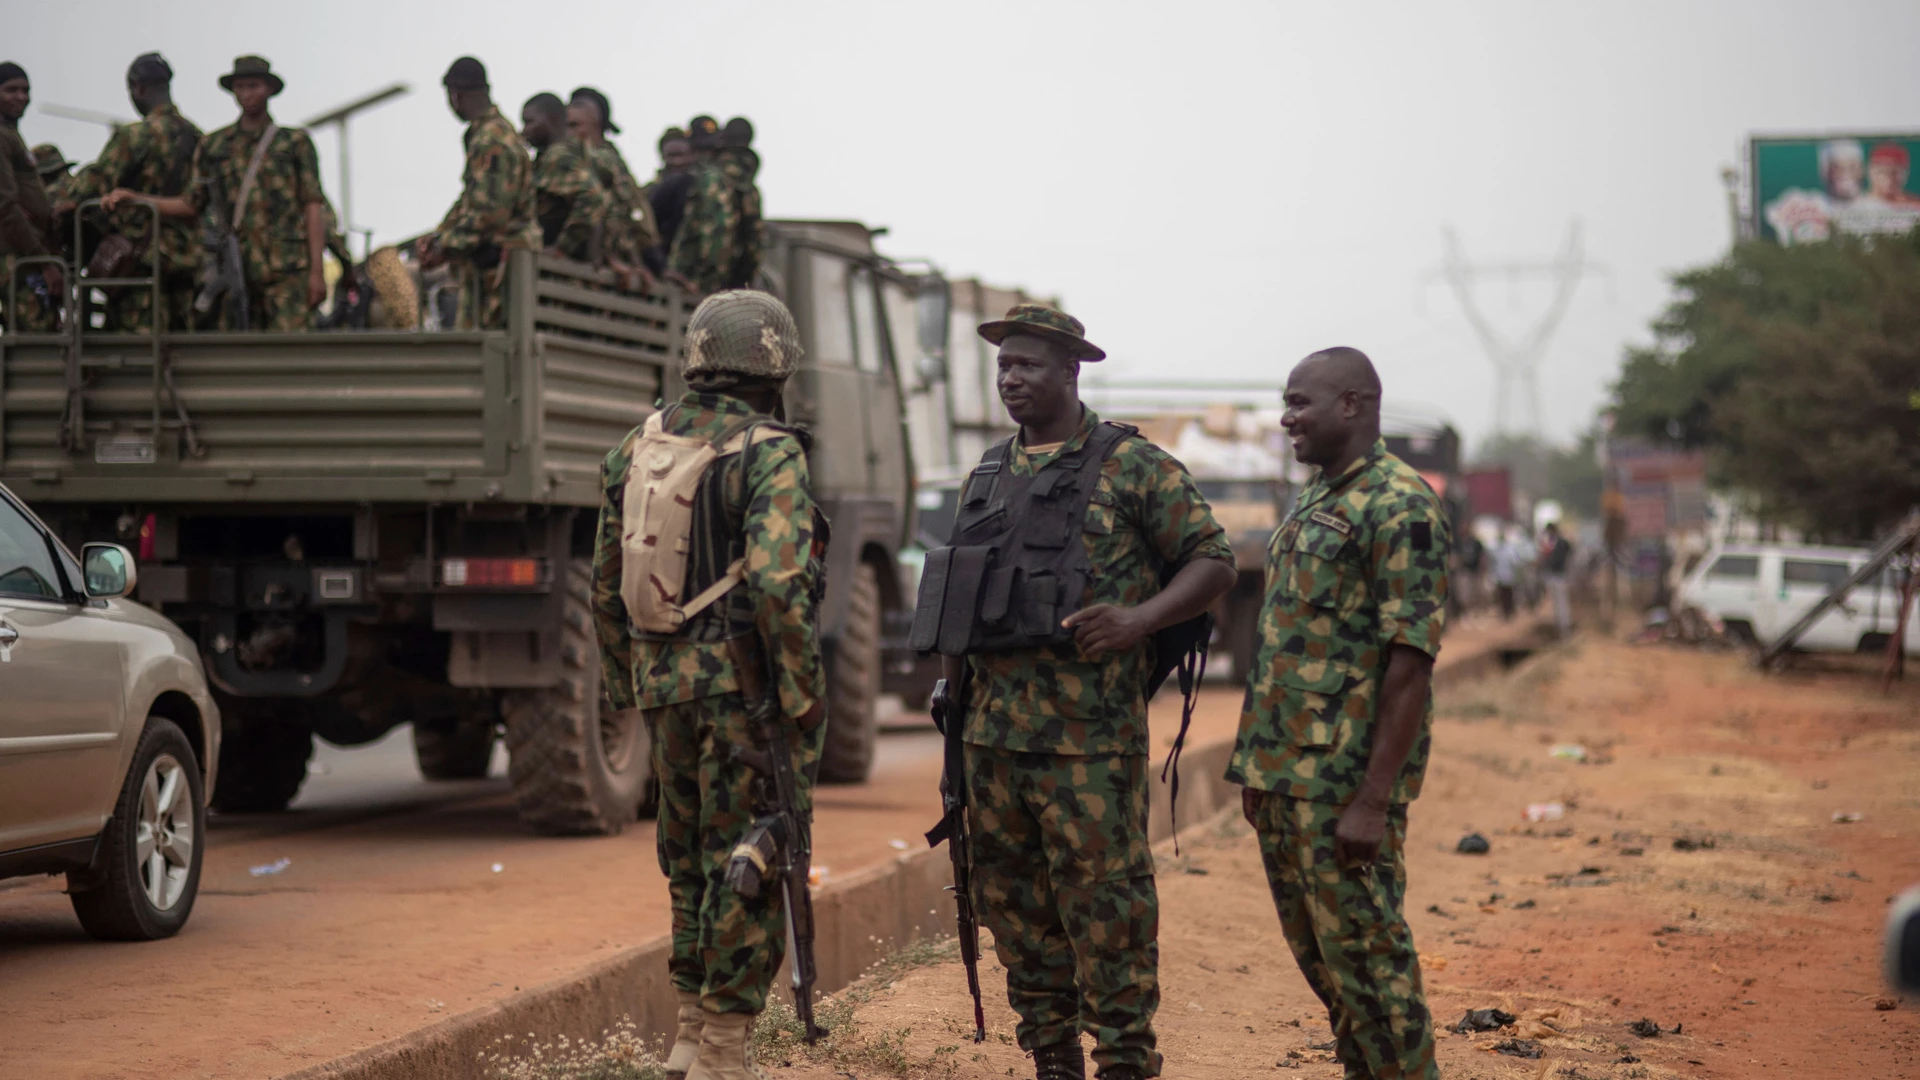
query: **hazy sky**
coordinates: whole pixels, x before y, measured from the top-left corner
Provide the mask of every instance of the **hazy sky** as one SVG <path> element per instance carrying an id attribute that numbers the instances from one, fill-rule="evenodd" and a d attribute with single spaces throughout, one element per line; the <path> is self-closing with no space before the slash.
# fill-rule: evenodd
<path id="1" fill-rule="evenodd" d="M 354 123 L 354 216 L 388 242 L 431 227 L 459 190 L 461 124 L 448 112 L 439 79 L 456 55 L 480 56 L 509 116 L 534 92 L 592 84 L 608 93 L 634 171 L 650 175 L 658 131 L 700 112 L 753 119 L 770 216 L 851 218 L 890 227 L 889 254 L 932 259 L 949 272 L 1059 295 L 1113 357 L 1103 372 L 1115 378 L 1282 379 L 1294 359 L 1326 344 L 1354 344 L 1377 359 L 1392 405 L 1445 415 L 1476 441 L 1491 428 L 1492 372 L 1449 293 L 1423 280 L 1440 263 L 1442 226 L 1455 226 L 1470 257 L 1503 261 L 1551 256 L 1575 217 L 1584 223 L 1588 255 L 1612 272 L 1583 284 L 1541 370 L 1548 434 L 1564 438 L 1590 421 L 1620 358 L 1667 299 L 1666 274 L 1720 254 L 1730 233 L 1719 168 L 1737 161 L 1746 132 L 1838 128 L 1920 130 L 1920 5 L 1912 2 L 1316 3 L 505 3 L 10 2 L 4 53 L 30 71 L 35 100 L 131 115 L 122 80 L 133 55 L 156 48 L 174 65 L 176 101 L 206 131 L 231 123 L 236 108 L 215 82 L 238 53 L 265 54 L 289 84 L 273 113 L 292 124 L 396 79 L 415 91 Z M 21 131 L 84 160 L 104 144 L 105 129 L 29 110 Z M 1484 286 L 1490 315 L 1517 337 L 1547 303 L 1546 285 Z M 319 137 L 324 179 L 337 198 L 340 164 L 332 137 Z"/>

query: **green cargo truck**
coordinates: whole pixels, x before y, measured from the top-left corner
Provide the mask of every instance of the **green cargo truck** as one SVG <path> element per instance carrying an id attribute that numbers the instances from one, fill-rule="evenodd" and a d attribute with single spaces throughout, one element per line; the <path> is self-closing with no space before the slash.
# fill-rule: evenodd
<path id="1" fill-rule="evenodd" d="M 114 537 L 143 551 L 138 596 L 197 636 L 226 721 L 216 806 L 231 811 L 281 810 L 299 791 L 315 735 L 342 746 L 363 745 L 410 721 L 421 770 L 432 779 L 482 776 L 501 732 L 509 749 L 511 783 L 524 821 L 544 833 L 610 833 L 645 811 L 653 795 L 646 732 L 605 709 L 587 590 L 602 457 L 662 399 L 676 396 L 678 359 L 691 303 L 678 293 L 622 294 L 604 272 L 562 260 L 516 252 L 508 265 L 509 317 L 506 331 L 0 335 L 0 477 L 69 539 Z M 795 310 L 807 356 L 786 400 L 790 418 L 814 430 L 813 481 L 834 528 L 822 625 L 830 676 L 830 723 L 822 780 L 864 780 L 872 765 L 883 624 L 906 605 L 896 558 L 912 527 L 914 472 L 906 437 L 900 373 L 915 362 L 916 341 L 944 341 L 944 292 L 936 275 L 910 274 L 874 251 L 871 231 L 855 222 L 771 222 L 764 282 Z"/>

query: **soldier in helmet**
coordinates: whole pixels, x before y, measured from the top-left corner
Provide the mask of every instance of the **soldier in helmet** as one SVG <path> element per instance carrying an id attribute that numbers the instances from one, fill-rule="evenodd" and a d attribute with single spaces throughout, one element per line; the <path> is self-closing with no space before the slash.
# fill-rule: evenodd
<path id="1" fill-rule="evenodd" d="M 734 754 L 752 746 L 746 690 L 770 669 L 779 712 L 786 720 L 802 802 L 810 804 L 809 766 L 818 758 L 824 733 L 825 687 L 815 627 L 827 530 L 810 492 L 806 442 L 779 420 L 784 383 L 798 368 L 801 352 L 794 320 L 780 300 L 759 291 L 728 291 L 703 300 L 689 322 L 683 371 L 689 391 L 634 432 L 606 459 L 593 577 L 593 599 L 607 698 L 616 709 L 642 709 L 652 736 L 653 765 L 659 788 L 658 855 L 669 882 L 672 916 L 670 973 L 679 1001 L 678 1027 L 667 1070 L 694 1080 L 737 1080 L 762 1075 L 747 1063 L 746 1040 L 785 952 L 784 912 L 777 889 L 746 899 L 721 884 L 728 857 L 756 819 L 754 771 Z M 643 531 L 634 516 L 645 517 L 637 464 L 657 478 L 663 457 L 648 442 L 662 437 L 708 441 L 720 454 L 697 481 L 680 590 L 656 589 L 660 576 L 646 560 L 681 543 Z M 648 632 L 663 601 L 684 619 L 671 633 Z"/>

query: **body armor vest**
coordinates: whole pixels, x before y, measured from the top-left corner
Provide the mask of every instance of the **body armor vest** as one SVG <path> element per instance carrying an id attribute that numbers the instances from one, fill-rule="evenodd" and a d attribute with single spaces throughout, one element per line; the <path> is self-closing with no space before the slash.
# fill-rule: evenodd
<path id="1" fill-rule="evenodd" d="M 1092 572 L 1082 534 L 1085 516 L 1107 457 L 1138 429 L 1102 421 L 1079 448 L 1062 453 L 1027 478 L 1011 474 L 1014 435 L 991 447 L 965 481 L 949 545 L 928 553 L 923 570 L 910 645 L 917 651 L 956 655 L 1024 649 L 1070 642 L 1074 634 L 1060 622 L 1079 608 Z"/>

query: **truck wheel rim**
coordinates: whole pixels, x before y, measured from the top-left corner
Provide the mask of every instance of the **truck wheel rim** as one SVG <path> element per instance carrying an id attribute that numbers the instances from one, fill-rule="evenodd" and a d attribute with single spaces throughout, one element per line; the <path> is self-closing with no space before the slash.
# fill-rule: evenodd
<path id="1" fill-rule="evenodd" d="M 628 770 L 638 742 L 639 719 L 637 710 L 611 710 L 603 703 L 600 710 L 599 725 L 603 758 L 609 770 L 615 774 L 623 774 Z"/>
<path id="2" fill-rule="evenodd" d="M 136 831 L 136 856 L 142 892 L 150 906 L 159 911 L 171 910 L 185 893 L 194 851 L 194 808 L 187 771 L 173 755 L 162 753 L 149 766 L 143 779 Z"/>

